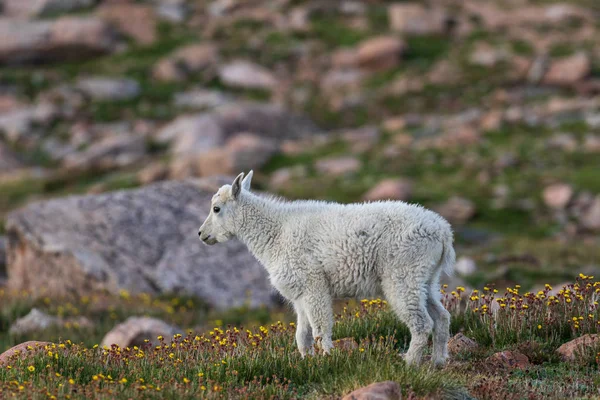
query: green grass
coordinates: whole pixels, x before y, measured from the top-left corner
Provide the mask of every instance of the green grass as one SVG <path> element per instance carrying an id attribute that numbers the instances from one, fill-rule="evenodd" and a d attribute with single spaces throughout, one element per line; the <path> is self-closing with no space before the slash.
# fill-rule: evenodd
<path id="1" fill-rule="evenodd" d="M 194 298 L 135 296 L 124 292 L 118 297 L 107 295 L 55 300 L 34 298 L 22 293 L 2 293 L 0 335 L 3 348 L 30 337 L 13 338 L 6 333 L 8 324 L 35 305 L 62 316 L 86 315 L 95 322 L 92 332 L 63 328 L 38 332 L 35 339 L 55 342 L 39 353 L 13 358 L 0 369 L 0 390 L 7 395 L 26 396 L 33 393 L 45 393 L 47 397 L 123 399 L 142 395 L 146 398 L 261 398 L 275 396 L 282 399 L 303 398 L 337 398 L 353 390 L 371 383 L 388 380 L 398 382 L 405 397 L 418 398 L 468 399 L 474 398 L 493 399 L 510 398 L 515 393 L 528 393 L 527 399 L 558 395 L 562 398 L 579 398 L 600 388 L 595 347 L 582 351 L 575 363 L 562 362 L 555 351 L 561 344 L 585 334 L 598 332 L 599 310 L 588 305 L 600 283 L 583 275 L 553 298 L 549 296 L 550 286 L 539 293 L 525 293 L 517 286 L 494 292 L 495 285 L 467 294 L 460 287 L 451 293 L 447 288 L 443 302 L 452 314 L 451 333 L 461 331 L 479 344 L 477 349 L 453 355 L 449 364 L 441 371 L 426 365 L 419 367 L 408 367 L 398 353 L 406 350 L 411 335 L 405 325 L 397 320 L 384 301 L 377 299 L 336 305 L 337 310 L 333 339 L 354 340 L 354 346 L 334 349 L 330 355 L 318 353 L 302 359 L 296 349 L 294 324 L 289 322 L 290 310 L 272 311 L 241 309 L 234 327 L 226 314 L 214 312 Z M 158 343 L 133 348 L 98 348 L 94 346 L 111 326 L 130 315 L 154 315 L 189 330 L 188 335 L 153 339 Z M 519 351 L 526 355 L 532 365 L 525 370 L 508 370 L 491 364 L 485 360 L 497 351 Z M 495 302 L 506 305 L 493 317 L 490 306 Z M 584 313 L 585 319 L 573 319 Z"/>

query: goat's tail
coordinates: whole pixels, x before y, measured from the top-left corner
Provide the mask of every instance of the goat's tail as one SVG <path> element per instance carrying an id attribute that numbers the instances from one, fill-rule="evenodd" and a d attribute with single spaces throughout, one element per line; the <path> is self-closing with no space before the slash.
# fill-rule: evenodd
<path id="1" fill-rule="evenodd" d="M 441 268 L 448 276 L 452 276 L 454 272 L 454 267 L 456 260 L 456 256 L 455 251 L 453 245 L 453 237 L 451 233 L 445 237 L 443 243 L 443 249 L 441 259 L 439 264 Z"/>

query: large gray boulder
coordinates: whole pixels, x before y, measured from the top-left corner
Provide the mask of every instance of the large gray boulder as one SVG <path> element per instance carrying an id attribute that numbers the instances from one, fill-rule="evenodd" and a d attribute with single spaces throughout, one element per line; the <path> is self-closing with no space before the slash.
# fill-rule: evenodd
<path id="1" fill-rule="evenodd" d="M 209 211 L 211 196 L 223 184 L 232 182 L 232 178 L 219 177 L 192 181 L 167 181 L 137 189 L 90 196 L 74 196 L 31 204 L 8 215 L 6 221 L 6 229 L 8 238 L 7 257 L 8 287 L 16 289 L 25 289 L 38 292 L 43 288 L 51 295 L 63 295 L 69 293 L 84 293 L 105 289 L 117 294 L 122 288 L 132 292 L 161 293 L 184 293 L 198 296 L 219 309 L 243 305 L 247 299 L 252 306 L 277 304 L 277 295 L 269 284 L 266 272 L 251 255 L 243 244 L 235 240 L 212 247 L 203 245 L 197 237 L 197 230 Z"/>

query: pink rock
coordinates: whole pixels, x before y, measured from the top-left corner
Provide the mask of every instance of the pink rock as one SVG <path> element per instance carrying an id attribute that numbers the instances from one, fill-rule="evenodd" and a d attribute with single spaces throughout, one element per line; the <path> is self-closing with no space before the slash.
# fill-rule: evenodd
<path id="1" fill-rule="evenodd" d="M 562 183 L 558 183 L 549 186 L 544 189 L 542 195 L 544 202 L 548 207 L 556 209 L 564 209 L 567 205 L 571 199 L 573 195 L 573 188 L 568 184 Z"/>
<path id="2" fill-rule="evenodd" d="M 412 194 L 412 182 L 405 179 L 386 179 L 381 181 L 367 192 L 363 197 L 366 201 L 387 200 L 400 200 L 404 201 L 409 200 Z"/>
<path id="3" fill-rule="evenodd" d="M 578 52 L 573 55 L 552 62 L 542 81 L 544 84 L 555 85 L 572 85 L 585 78 L 591 72 L 591 62 L 589 56 L 584 52 Z"/>
<path id="4" fill-rule="evenodd" d="M 363 68 L 373 71 L 383 71 L 397 66 L 400 62 L 400 58 L 406 49 L 406 45 L 402 39 L 394 36 L 379 36 L 362 41 L 359 45 L 357 55 L 359 65 Z"/>
<path id="5" fill-rule="evenodd" d="M 37 353 L 44 350 L 44 347 L 48 345 L 52 345 L 52 342 L 32 341 L 27 341 L 11 348 L 0 354 L 0 365 L 5 365 L 10 364 L 10 360 L 14 358 L 19 359 L 23 359 L 29 356 L 35 355 Z"/>
<path id="6" fill-rule="evenodd" d="M 343 397 L 342 400 L 401 400 L 402 397 L 399 385 L 395 382 L 391 381 L 386 381 L 382 382 L 378 382 L 356 390 Z"/>
<path id="7" fill-rule="evenodd" d="M 524 369 L 531 365 L 529 361 L 528 357 L 521 353 L 516 351 L 504 351 L 493 354 L 485 360 L 489 363 L 501 367 L 515 369 L 513 368 Z"/>
<path id="8" fill-rule="evenodd" d="M 357 159 L 350 156 L 345 156 L 347 157 L 330 158 L 318 160 L 316 163 L 316 169 L 321 173 L 331 176 L 339 176 L 355 172 L 359 170 L 361 166 L 361 162 Z"/>
<path id="9" fill-rule="evenodd" d="M 563 344 L 557 349 L 557 353 L 559 354 L 563 361 L 575 361 L 578 356 L 578 353 L 583 352 L 586 350 L 593 350 L 597 345 L 600 338 L 599 334 L 587 334 L 582 336 Z"/>

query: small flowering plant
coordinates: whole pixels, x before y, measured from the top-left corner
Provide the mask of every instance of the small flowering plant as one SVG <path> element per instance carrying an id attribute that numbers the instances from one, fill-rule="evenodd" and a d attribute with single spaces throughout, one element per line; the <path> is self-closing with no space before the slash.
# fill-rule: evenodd
<path id="1" fill-rule="evenodd" d="M 600 323 L 598 309 L 598 299 L 600 295 L 600 282 L 594 281 L 594 277 L 579 274 L 575 282 L 556 290 L 550 284 L 545 284 L 543 289 L 533 292 L 521 293 L 521 286 L 507 287 L 503 293 L 498 289 L 490 285 L 466 295 L 464 288 L 459 287 L 449 293 L 446 288 L 442 288 L 443 300 L 444 304 L 454 315 L 463 318 L 466 329 L 470 329 L 480 341 L 487 342 L 495 346 L 527 340 L 536 337 L 545 341 L 560 342 L 588 333 L 600 333 Z"/>

